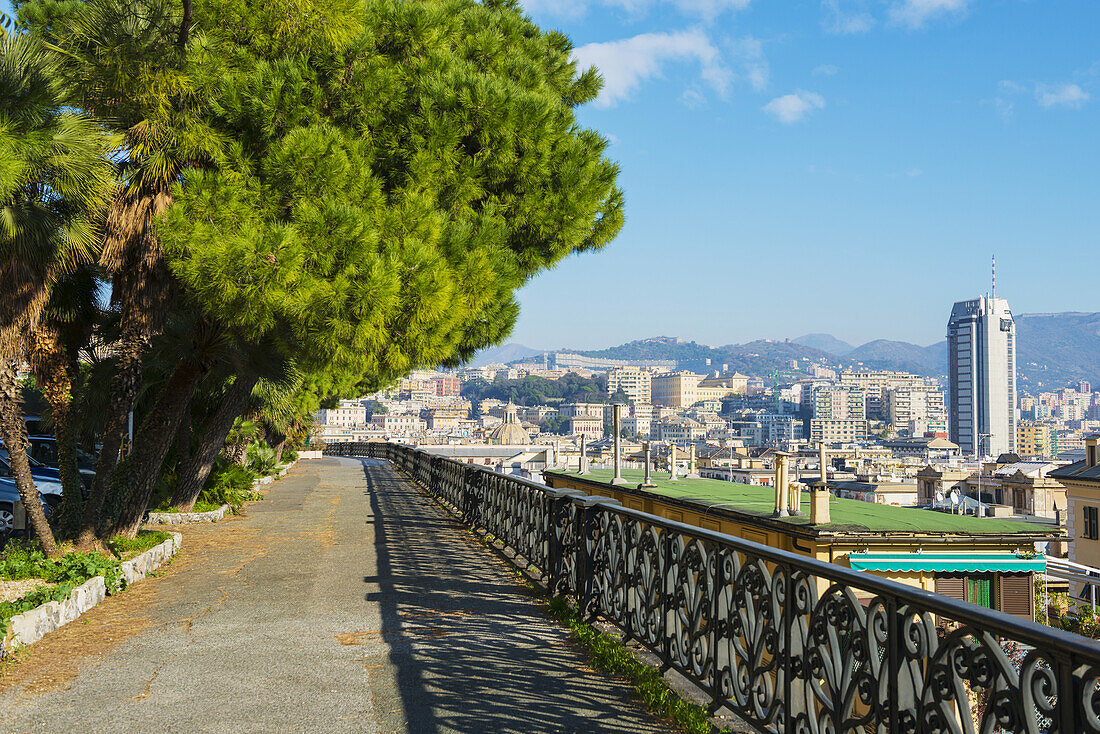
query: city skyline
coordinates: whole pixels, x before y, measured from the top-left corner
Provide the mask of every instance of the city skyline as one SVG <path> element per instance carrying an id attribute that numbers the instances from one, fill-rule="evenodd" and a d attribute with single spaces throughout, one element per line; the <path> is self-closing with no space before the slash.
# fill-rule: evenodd
<path id="1" fill-rule="evenodd" d="M 525 0 L 524 4 L 538 24 L 561 29 L 573 39 L 580 61 L 602 67 L 607 84 L 602 99 L 579 110 L 579 121 L 609 137 L 609 154 L 621 164 L 627 222 L 620 236 L 603 252 L 570 259 L 521 290 L 522 316 L 510 340 L 536 347 L 596 348 L 663 333 L 716 345 L 824 331 L 856 344 L 883 337 L 926 345 L 942 341 L 950 304 L 988 292 L 990 255 L 998 256 L 998 292 L 1011 299 L 1017 314 L 1097 310 L 1086 270 L 1066 266 L 1097 243 L 1100 219 L 1091 203 L 1100 184 L 1100 145 L 1095 138 L 1100 58 L 1088 29 L 1100 26 L 1100 5 L 1082 2 L 1049 5 L 979 0 L 811 3 L 792 7 L 745 1 Z M 1057 278 L 1058 288 L 1035 287 Z"/>

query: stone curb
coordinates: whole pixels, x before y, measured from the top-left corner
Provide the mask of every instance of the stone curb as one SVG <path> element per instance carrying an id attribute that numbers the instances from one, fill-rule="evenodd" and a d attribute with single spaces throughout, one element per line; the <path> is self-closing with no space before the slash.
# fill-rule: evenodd
<path id="1" fill-rule="evenodd" d="M 228 505 L 223 505 L 213 511 L 184 513 L 150 512 L 146 521 L 145 525 L 175 525 L 216 522 L 222 519 L 228 509 Z"/>
<path id="2" fill-rule="evenodd" d="M 268 485 L 285 476 L 289 471 L 300 459 L 294 459 L 296 460 L 286 465 L 279 471 L 277 475 L 266 476 L 254 480 L 253 487 Z"/>
<path id="3" fill-rule="evenodd" d="M 100 603 L 107 595 L 104 576 L 95 576 L 72 590 L 68 598 L 62 601 L 51 601 L 13 617 L 9 621 L 7 636 L 0 642 L 0 658 L 17 647 L 33 644 L 47 634 L 76 619 L 82 614 Z M 126 586 L 143 578 L 173 556 L 180 549 L 182 534 L 172 533 L 168 540 L 121 564 L 122 575 Z"/>

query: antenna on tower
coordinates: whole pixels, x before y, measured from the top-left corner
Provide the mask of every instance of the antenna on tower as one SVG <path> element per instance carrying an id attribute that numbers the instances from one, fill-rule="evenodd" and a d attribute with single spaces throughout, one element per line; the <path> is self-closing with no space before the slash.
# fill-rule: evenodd
<path id="1" fill-rule="evenodd" d="M 992 298 L 996 299 L 996 270 L 995 253 L 992 257 Z"/>

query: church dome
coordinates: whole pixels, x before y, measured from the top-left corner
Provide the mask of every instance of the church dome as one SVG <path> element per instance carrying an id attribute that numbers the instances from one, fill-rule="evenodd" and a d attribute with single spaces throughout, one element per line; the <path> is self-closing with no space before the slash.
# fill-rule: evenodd
<path id="1" fill-rule="evenodd" d="M 495 445 L 525 445 L 530 443 L 530 436 L 519 423 L 517 411 L 515 405 L 509 404 L 506 408 L 504 422 L 492 430 L 489 436 L 489 443 Z"/>

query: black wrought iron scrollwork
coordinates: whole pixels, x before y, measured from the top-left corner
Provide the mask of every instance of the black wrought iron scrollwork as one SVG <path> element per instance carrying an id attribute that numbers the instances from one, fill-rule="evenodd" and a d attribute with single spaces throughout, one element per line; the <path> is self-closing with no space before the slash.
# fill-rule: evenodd
<path id="1" fill-rule="evenodd" d="M 398 466 L 463 520 L 505 546 L 512 557 L 557 593 L 572 597 L 583 612 L 609 621 L 713 696 L 715 706 L 725 707 L 763 731 L 821 734 L 836 732 L 991 734 L 1100 733 L 1100 647 L 1090 641 L 834 565 L 557 490 L 393 443 L 329 444 L 325 455 L 383 458 Z"/>

